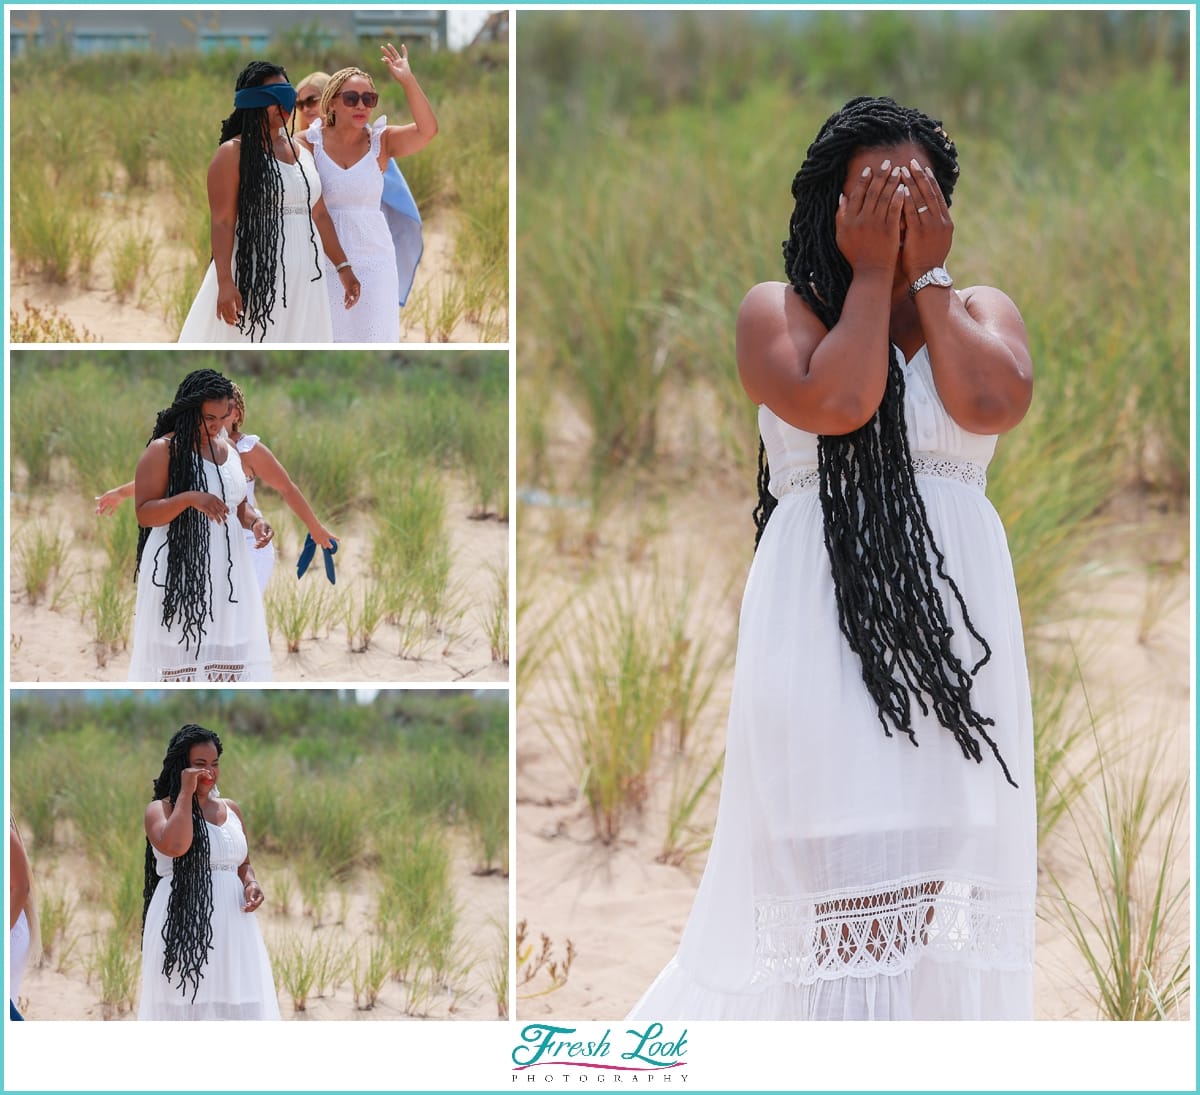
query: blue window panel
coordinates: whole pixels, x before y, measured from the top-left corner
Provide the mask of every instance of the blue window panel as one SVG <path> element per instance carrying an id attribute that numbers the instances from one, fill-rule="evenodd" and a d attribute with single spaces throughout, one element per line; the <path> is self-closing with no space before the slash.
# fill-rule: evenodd
<path id="1" fill-rule="evenodd" d="M 92 31 L 80 30 L 73 33 L 72 40 L 73 51 L 78 54 L 89 55 L 111 52 L 122 52 L 145 51 L 150 47 L 149 33 L 136 31 Z"/>

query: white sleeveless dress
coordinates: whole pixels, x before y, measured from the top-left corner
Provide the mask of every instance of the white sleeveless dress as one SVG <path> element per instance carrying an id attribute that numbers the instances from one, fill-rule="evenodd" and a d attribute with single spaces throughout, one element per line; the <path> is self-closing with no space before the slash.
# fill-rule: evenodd
<path id="1" fill-rule="evenodd" d="M 213 899 L 212 946 L 193 1002 L 190 983 L 184 993 L 177 972 L 170 984 L 162 972 L 165 948 L 162 936 L 172 884 L 173 859 L 153 849 L 159 882 L 148 908 L 142 943 L 142 986 L 137 1019 L 142 1020 L 279 1020 L 280 1014 L 270 963 L 258 922 L 261 911 L 243 912 L 244 888 L 236 871 L 247 856 L 247 843 L 242 825 L 233 810 L 227 807 L 227 820 L 219 827 L 205 821 L 209 840 Z"/>
<path id="2" fill-rule="evenodd" d="M 659 1019 L 1031 1019 L 1036 835 L 1031 702 L 1016 592 L 1004 528 L 984 492 L 985 472 L 997 439 L 964 432 L 942 408 L 925 348 L 904 364 L 906 425 L 918 484 L 932 531 L 976 627 L 991 646 L 991 658 L 974 679 L 974 708 L 996 720 L 990 732 L 1020 789 L 1010 786 L 986 744 L 981 765 L 965 759 L 951 734 L 913 704 L 917 748 L 901 733 L 888 739 L 839 624 L 817 484 L 817 439 L 759 407 L 759 423 L 771 466 L 770 491 L 779 499 L 751 566 L 742 606 L 725 764 L 716 829 L 703 878 L 678 953 L 636 1006 L 631 1017 Z M 956 653 L 968 668 L 980 657 L 947 585 L 941 584 Z"/>
<path id="3" fill-rule="evenodd" d="M 378 163 L 386 117 L 382 116 L 369 126 L 370 150 L 348 169 L 340 166 L 324 151 L 322 128 L 319 121 L 304 133 L 312 145 L 326 204 L 342 246 L 361 285 L 361 297 L 352 309 L 344 309 L 341 285 L 332 263 L 325 259 L 326 283 L 332 320 L 332 336 L 334 343 L 395 343 L 400 340 L 399 283 L 396 252 L 388 223 L 381 206 L 385 180 Z"/>
<path id="4" fill-rule="evenodd" d="M 220 467 L 205 459 L 206 491 L 226 499 L 229 516 L 225 524 L 209 522 L 209 578 L 211 589 L 212 618 L 207 619 L 199 649 L 193 642 L 185 646 L 178 620 L 169 631 L 162 624 L 163 595 L 168 555 L 167 526 L 152 528 L 145 546 L 139 571 L 129 680 L 147 682 L 230 682 L 271 680 L 271 660 L 262 597 L 254 572 L 254 566 L 235 511 L 248 491 L 241 460 L 233 446 L 227 446 L 227 459 Z"/>
<path id="5" fill-rule="evenodd" d="M 211 263 L 179 337 L 179 343 L 266 343 L 331 342 L 330 303 L 323 284 L 328 275 L 322 243 L 311 220 L 311 208 L 321 196 L 321 181 L 310 152 L 296 141 L 297 162 L 290 164 L 276 160 L 284 185 L 280 264 L 276 274 L 275 303 L 265 335 L 260 331 L 244 332 L 216 317 L 218 289 L 215 264 Z M 342 310 L 339 279 L 334 275 L 339 291 L 339 306 Z"/>
<path id="6" fill-rule="evenodd" d="M 275 563 L 275 550 L 273 541 L 262 548 L 255 547 L 256 537 L 252 529 L 243 528 L 244 537 L 248 546 L 260 592 L 264 595 Z M 258 443 L 260 439 L 258 435 L 243 435 L 235 445 L 239 454 L 244 455 L 252 450 Z M 247 477 L 246 490 L 247 500 L 253 508 L 258 509 L 255 497 L 255 479 Z"/>

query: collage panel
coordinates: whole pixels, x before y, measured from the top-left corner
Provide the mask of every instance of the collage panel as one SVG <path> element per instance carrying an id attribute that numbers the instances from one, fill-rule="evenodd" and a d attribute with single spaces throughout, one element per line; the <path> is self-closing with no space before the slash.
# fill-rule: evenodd
<path id="1" fill-rule="evenodd" d="M 1194 27 L 1182 11 L 521 10 L 516 50 L 518 660 L 515 783 L 516 913 L 531 949 L 516 971 L 517 1016 L 524 1022 L 662 1023 L 673 1032 L 706 1021 L 919 1019 L 1190 1020 L 1192 743 L 1190 329 L 1190 80 Z M 801 1082 L 844 1086 L 860 1034 L 805 1034 L 833 1064 Z M 1148 937 L 1115 928 L 1129 901 L 1153 919 L 1153 946 L 1134 970 L 1122 962 Z M 776 1036 L 741 1024 L 723 1043 L 774 1050 Z M 893 1082 L 928 1084 L 919 1065 Z"/>
<path id="2" fill-rule="evenodd" d="M 310 1085 L 357 1045 L 352 1068 L 323 1083 L 394 1084 L 394 1060 L 421 1045 L 494 1038 L 510 1015 L 510 711 L 511 521 L 509 13 L 506 8 L 197 7 L 162 5 L 134 8 L 28 6 L 5 11 L 10 63 L 5 115 L 8 334 L 5 359 L 6 608 L 5 791 L 10 809 L 8 978 L 13 1036 L 6 1038 L 5 1086 L 135 1085 L 124 1052 L 146 1064 L 168 1043 L 151 1029 L 79 1024 L 76 1055 L 45 1052 L 50 1020 L 222 1020 L 222 1066 L 259 1089 Z M 425 1033 L 394 1036 L 376 1022 L 426 1021 Z M 300 1040 L 274 1020 L 323 1021 Z M 353 1036 L 337 1020 L 373 1022 Z"/>
<path id="3" fill-rule="evenodd" d="M 11 181 L 9 323 L 12 343 L 504 343 L 508 341 L 508 12 L 492 9 L 453 10 L 100 8 L 30 8 L 10 12 L 9 177 Z"/>
<path id="4" fill-rule="evenodd" d="M 358 687 L 344 690 L 15 689 L 10 697 L 10 894 L 15 910 L 9 953 L 10 998 L 26 1020 L 495 1020 L 508 1014 L 508 707 L 506 690 L 395 690 Z"/>
<path id="5" fill-rule="evenodd" d="M 10 361 L 11 679 L 18 682 L 453 682 L 505 682 L 508 678 L 508 363 L 503 351 L 79 351 L 13 351 Z"/>

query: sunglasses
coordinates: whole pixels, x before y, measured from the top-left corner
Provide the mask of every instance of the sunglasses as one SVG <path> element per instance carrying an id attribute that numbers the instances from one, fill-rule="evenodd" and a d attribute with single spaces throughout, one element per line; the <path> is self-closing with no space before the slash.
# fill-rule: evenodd
<path id="1" fill-rule="evenodd" d="M 306 109 L 313 109 L 319 105 L 321 96 L 317 95 L 311 95 L 297 101 L 297 106 Z"/>
<path id="2" fill-rule="evenodd" d="M 356 107 L 361 99 L 362 103 L 366 108 L 371 109 L 375 107 L 379 101 L 379 96 L 377 92 L 366 92 L 360 93 L 353 90 L 341 92 L 340 97 L 343 103 L 348 107 L 352 108 Z"/>

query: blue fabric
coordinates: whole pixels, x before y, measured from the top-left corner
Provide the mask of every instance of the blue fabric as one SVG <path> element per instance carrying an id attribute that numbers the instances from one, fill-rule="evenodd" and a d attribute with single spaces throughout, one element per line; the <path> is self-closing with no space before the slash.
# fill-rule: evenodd
<path id="1" fill-rule="evenodd" d="M 24 1017 L 20 1013 L 10 998 L 10 1020 L 15 1021 L 23 1021 Z"/>
<path id="2" fill-rule="evenodd" d="M 302 578 L 314 558 L 317 546 L 310 533 L 306 538 L 299 557 L 297 567 L 297 578 Z M 335 569 L 332 557 L 338 551 L 338 542 L 334 539 L 332 548 L 323 548 L 324 567 L 328 581 L 332 584 L 336 584 L 336 578 Z"/>
<path id="3" fill-rule="evenodd" d="M 296 89 L 288 82 L 241 89 L 236 92 L 234 101 L 235 109 L 247 109 L 262 108 L 278 104 L 288 115 L 294 111 L 296 100 Z"/>
<path id="4" fill-rule="evenodd" d="M 394 159 L 390 159 L 385 174 L 381 207 L 394 245 L 399 283 L 399 304 L 403 307 L 408 298 L 423 251 L 422 223 L 420 215 L 408 184 Z"/>

